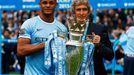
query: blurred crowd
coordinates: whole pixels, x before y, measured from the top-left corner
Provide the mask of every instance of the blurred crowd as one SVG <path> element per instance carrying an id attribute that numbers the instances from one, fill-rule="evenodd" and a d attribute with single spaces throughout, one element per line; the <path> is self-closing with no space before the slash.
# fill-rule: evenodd
<path id="1" fill-rule="evenodd" d="M 102 25 L 106 25 L 108 29 L 110 39 L 113 44 L 113 48 L 115 53 L 115 57 L 117 64 L 121 64 L 119 65 L 123 66 L 123 61 L 125 45 L 123 43 L 123 46 L 120 42 L 116 43 L 118 39 L 119 40 L 123 40 L 124 42 L 125 38 L 124 35 L 126 31 L 129 27 L 130 26 L 134 24 L 134 10 L 132 9 L 99 9 L 95 10 L 97 11 L 96 19 L 96 23 Z M 20 27 L 25 20 L 27 19 L 38 15 L 38 10 L 34 11 L 24 11 L 21 10 L 17 11 L 3 11 L 2 14 L 2 37 L 3 39 L 12 40 L 17 40 Z M 2 73 L 8 73 L 12 71 L 18 71 L 22 73 L 23 73 L 24 63 L 24 57 L 22 58 L 18 56 L 17 55 L 16 51 L 17 42 L 3 42 L 2 45 L 3 50 L 2 51 Z M 71 16 L 72 15 L 70 11 L 68 10 L 58 10 L 54 13 L 57 15 L 54 17 L 62 23 L 66 25 L 67 25 L 67 18 Z M 110 61 L 105 60 L 106 65 L 112 62 Z M 92 19 L 94 18 L 93 13 L 94 12 L 90 13 Z M 109 69 L 108 66 L 107 69 Z M 15 69 L 17 68 L 18 70 Z"/>

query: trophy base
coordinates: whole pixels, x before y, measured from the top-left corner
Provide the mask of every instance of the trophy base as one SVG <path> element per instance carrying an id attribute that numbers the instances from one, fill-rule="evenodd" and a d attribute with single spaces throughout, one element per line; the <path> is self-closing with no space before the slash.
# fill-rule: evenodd
<path id="1" fill-rule="evenodd" d="M 77 46 L 83 46 L 83 45 L 82 41 L 81 43 L 77 41 L 73 41 L 71 40 L 70 42 L 70 40 L 66 42 L 66 45 Z"/>

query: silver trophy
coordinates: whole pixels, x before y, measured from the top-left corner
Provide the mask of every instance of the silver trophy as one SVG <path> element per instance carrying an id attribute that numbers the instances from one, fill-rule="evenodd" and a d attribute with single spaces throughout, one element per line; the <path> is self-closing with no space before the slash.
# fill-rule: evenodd
<path id="1" fill-rule="evenodd" d="M 67 43 L 68 45 L 72 45 L 75 46 L 73 45 L 78 46 L 82 46 L 83 44 L 82 37 L 84 33 L 86 26 L 87 20 L 83 20 L 85 21 L 81 24 L 80 23 L 76 21 L 74 17 L 70 17 L 69 19 L 68 17 L 68 21 L 69 33 L 69 38 L 70 38 L 68 42 Z"/>
<path id="2" fill-rule="evenodd" d="M 76 21 L 73 17 L 70 17 L 68 20 L 69 34 L 69 39 L 66 44 L 67 46 L 66 61 L 67 70 L 69 75 L 77 75 L 81 64 L 82 62 L 84 52 L 84 48 L 83 46 L 84 42 L 91 42 L 92 38 L 92 36 L 89 37 L 89 36 L 85 38 L 87 40 L 82 40 L 85 30 L 88 24 L 88 20 L 86 20 L 81 24 Z"/>

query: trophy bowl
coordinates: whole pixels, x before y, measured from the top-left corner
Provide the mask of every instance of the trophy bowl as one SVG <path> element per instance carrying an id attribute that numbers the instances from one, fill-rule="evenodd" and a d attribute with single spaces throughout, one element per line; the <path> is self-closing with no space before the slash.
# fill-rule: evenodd
<path id="1" fill-rule="evenodd" d="M 82 34 L 74 33 L 70 33 L 69 37 L 70 36 L 69 42 L 68 40 L 66 44 L 67 45 L 78 46 L 82 46 L 83 44 L 82 39 L 81 41 L 82 37 Z"/>
<path id="2" fill-rule="evenodd" d="M 66 55 L 66 63 L 68 74 L 69 75 L 78 75 L 78 72 L 80 68 L 80 64 L 81 65 L 84 53 L 84 45 L 83 45 L 85 41 L 82 40 L 84 32 L 88 24 L 88 23 L 86 20 L 84 23 L 80 24 L 78 22 L 77 23 L 73 17 L 72 19 L 68 19 L 69 36 L 69 39 L 66 43 L 66 50 L 67 48 Z"/>

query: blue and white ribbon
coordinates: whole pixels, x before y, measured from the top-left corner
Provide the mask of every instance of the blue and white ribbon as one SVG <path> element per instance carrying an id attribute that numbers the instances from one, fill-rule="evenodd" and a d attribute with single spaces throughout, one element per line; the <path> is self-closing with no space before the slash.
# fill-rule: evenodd
<path id="1" fill-rule="evenodd" d="M 93 59 L 94 49 L 94 44 L 92 43 L 88 44 L 90 43 L 87 43 L 89 48 L 88 49 L 88 56 L 89 60 L 88 58 L 87 63 L 88 61 L 86 69 L 90 72 L 87 74 L 86 73 L 88 72 L 86 71 L 85 70 L 85 75 L 90 75 L 94 75 L 94 63 Z"/>
<path id="2" fill-rule="evenodd" d="M 56 31 L 52 33 L 51 33 L 49 37 L 47 42 L 45 44 L 44 59 L 44 64 L 47 69 L 50 70 L 50 68 L 54 66 L 55 68 L 54 69 L 54 73 L 52 74 L 59 75 L 66 75 L 66 71 L 65 60 L 65 53 L 66 49 L 65 40 L 59 37 L 58 38 L 57 31 Z"/>
<path id="3" fill-rule="evenodd" d="M 87 21 L 85 30 L 83 35 L 82 40 L 84 43 L 84 53 L 82 63 L 79 70 L 78 75 L 94 75 L 94 65 L 93 58 L 94 48 L 94 44 L 93 43 L 85 42 L 86 38 L 86 36 L 89 24 L 89 21 Z"/>
<path id="4" fill-rule="evenodd" d="M 94 75 L 94 67 L 93 58 L 93 54 L 94 50 L 93 52 L 94 48 L 94 44 L 90 43 L 84 43 L 84 53 L 82 62 L 79 70 L 77 74 L 78 75 Z"/>
<path id="5" fill-rule="evenodd" d="M 85 41 L 88 28 L 89 24 L 89 21 L 86 22 L 86 27 L 84 31 L 84 33 L 82 37 L 82 41 Z"/>

